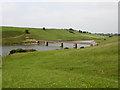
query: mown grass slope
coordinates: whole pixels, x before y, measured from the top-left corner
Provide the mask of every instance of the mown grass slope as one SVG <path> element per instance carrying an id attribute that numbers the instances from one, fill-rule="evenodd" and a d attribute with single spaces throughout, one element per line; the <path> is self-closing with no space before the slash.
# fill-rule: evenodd
<path id="1" fill-rule="evenodd" d="M 6 26 L 2 27 L 2 33 L 3 45 L 8 44 L 15 43 L 19 43 L 26 42 L 25 37 L 27 37 L 39 40 L 60 40 L 58 41 L 67 40 L 79 40 L 98 39 L 104 38 L 106 37 L 91 34 L 85 33 L 84 34 L 82 33 L 76 32 L 78 31 L 73 31 L 73 33 L 71 33 L 67 30 L 61 29 L 48 29 L 44 30 L 40 28 L 30 28 L 14 27 L 4 27 Z M 26 29 L 29 30 L 30 34 L 25 34 L 25 31 Z"/>
<path id="2" fill-rule="evenodd" d="M 0 89 L 2 89 L 2 56 L 0 56 Z"/>
<path id="3" fill-rule="evenodd" d="M 23 53 L 15 54 L 3 57 L 3 88 L 117 88 L 118 86 L 118 41 L 117 37 L 113 37 L 103 41 L 98 41 L 102 43 L 100 45 L 82 49 L 70 49 L 45 51 L 41 52 Z"/>

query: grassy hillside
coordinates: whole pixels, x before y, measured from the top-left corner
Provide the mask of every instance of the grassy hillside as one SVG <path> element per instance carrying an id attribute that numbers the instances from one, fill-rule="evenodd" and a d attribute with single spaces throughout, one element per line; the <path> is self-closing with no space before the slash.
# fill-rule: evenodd
<path id="1" fill-rule="evenodd" d="M 2 87 L 2 57 L 0 55 L 0 90 Z"/>
<path id="2" fill-rule="evenodd" d="M 2 33 L 3 37 L 2 35 L 3 41 L 3 45 L 8 44 L 14 43 L 18 43 L 27 42 L 25 39 L 25 37 L 29 37 L 34 39 L 43 40 L 60 40 L 58 41 L 67 40 L 79 40 L 94 39 L 100 39 L 105 37 L 91 34 L 86 34 L 80 33 L 76 31 L 73 31 L 73 33 L 71 33 L 67 30 L 61 29 L 48 29 L 44 30 L 40 28 L 29 28 L 13 27 L 2 27 Z M 29 30 L 30 34 L 25 34 L 25 31 L 26 29 Z"/>
<path id="3" fill-rule="evenodd" d="M 20 54 L 15 54 L 3 57 L 3 88 L 108 88 L 106 87 L 113 88 L 117 88 L 118 86 L 118 41 L 117 37 L 113 37 L 103 41 L 98 41 L 101 43 L 100 46 L 96 46 L 82 49 L 73 49 L 55 50 L 39 52 L 25 53 Z"/>

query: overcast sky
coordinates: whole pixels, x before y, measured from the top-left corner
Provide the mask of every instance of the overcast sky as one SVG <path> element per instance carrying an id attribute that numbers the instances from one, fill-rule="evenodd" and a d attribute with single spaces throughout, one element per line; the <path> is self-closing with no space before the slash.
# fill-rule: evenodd
<path id="1" fill-rule="evenodd" d="M 79 30 L 86 30 L 92 32 L 96 32 L 113 33 L 117 33 L 118 31 L 118 3 L 116 2 L 4 2 L 6 3 L 2 3 L 2 24 L 0 25 L 15 26 L 20 26 L 33 27 L 37 27 L 56 28 L 71 28 Z"/>

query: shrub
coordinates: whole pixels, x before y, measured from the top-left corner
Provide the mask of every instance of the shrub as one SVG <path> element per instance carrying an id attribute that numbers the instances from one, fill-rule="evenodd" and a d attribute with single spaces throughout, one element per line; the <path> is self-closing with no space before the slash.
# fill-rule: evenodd
<path id="1" fill-rule="evenodd" d="M 35 49 L 26 49 L 27 52 L 31 52 L 36 51 Z"/>
<path id="2" fill-rule="evenodd" d="M 63 48 L 66 49 L 70 49 L 67 47 Z"/>
<path id="3" fill-rule="evenodd" d="M 45 27 L 43 27 L 43 30 L 45 30 Z"/>
<path id="4" fill-rule="evenodd" d="M 79 30 L 80 33 L 83 33 L 81 32 L 83 31 Z"/>
<path id="5" fill-rule="evenodd" d="M 10 51 L 9 56 L 11 54 L 24 52 L 32 52 L 37 50 L 34 49 L 14 49 Z"/>
<path id="6" fill-rule="evenodd" d="M 73 31 L 73 29 L 72 28 L 68 29 Z"/>
<path id="7" fill-rule="evenodd" d="M 88 33 L 85 31 L 81 32 L 84 33 Z"/>
<path id="8" fill-rule="evenodd" d="M 25 34 L 30 34 L 29 31 L 30 30 L 25 30 Z"/>
<path id="9" fill-rule="evenodd" d="M 75 33 L 73 31 L 69 31 L 71 33 Z"/>

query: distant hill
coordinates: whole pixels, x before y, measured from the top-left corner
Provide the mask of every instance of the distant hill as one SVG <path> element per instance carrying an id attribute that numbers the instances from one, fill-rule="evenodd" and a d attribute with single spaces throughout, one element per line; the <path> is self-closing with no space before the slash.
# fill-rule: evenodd
<path id="1" fill-rule="evenodd" d="M 77 31 L 73 30 L 69 31 L 71 30 L 65 29 L 51 29 L 43 28 L 45 29 L 41 28 L 31 28 L 15 27 L 10 27 L 2 26 L 2 35 L 3 45 L 5 44 L 20 43 L 27 42 L 25 38 L 27 37 L 32 39 L 41 40 L 56 40 L 60 41 L 69 40 L 83 40 L 98 39 L 102 39 L 106 37 L 102 36 L 86 33 L 81 33 Z M 28 31 L 29 34 L 27 34 Z M 26 31 L 27 29 L 27 32 Z"/>

